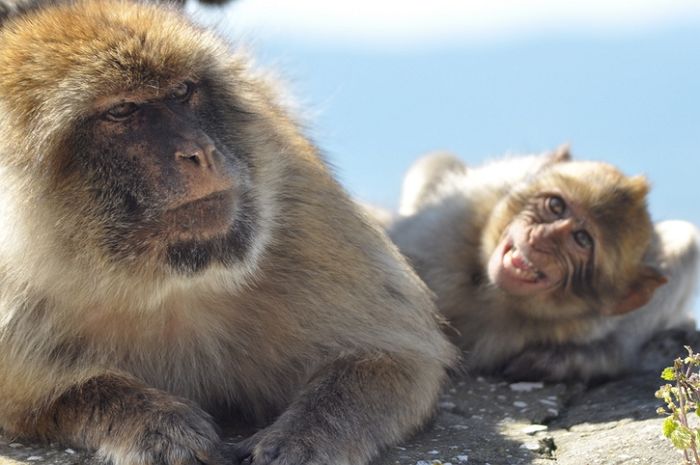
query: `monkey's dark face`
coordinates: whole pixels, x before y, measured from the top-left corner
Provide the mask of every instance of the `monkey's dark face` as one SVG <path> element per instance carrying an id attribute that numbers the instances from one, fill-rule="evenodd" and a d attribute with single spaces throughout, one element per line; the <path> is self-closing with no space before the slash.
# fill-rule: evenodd
<path id="1" fill-rule="evenodd" d="M 44 2 L 3 24 L 0 57 L 0 100 L 4 148 L 3 164 L 19 167 L 17 171 L 34 200 L 32 216 L 46 220 L 62 253 L 114 264 L 109 269 L 125 268 L 145 274 L 198 271 L 218 263 L 228 266 L 241 263 L 240 271 L 250 272 L 265 245 L 273 208 L 274 186 L 263 190 L 270 160 L 276 161 L 269 149 L 276 134 L 262 123 L 266 97 L 249 78 L 247 61 L 209 31 L 194 26 L 180 12 L 145 2 Z"/>
<path id="2" fill-rule="evenodd" d="M 240 146 L 232 147 L 231 135 L 216 123 L 220 109 L 213 102 L 204 83 L 184 79 L 172 83 L 156 92 L 146 89 L 114 96 L 98 101 L 95 113 L 80 125 L 74 143 L 81 151 L 69 163 L 88 186 L 97 208 L 90 211 L 102 225 L 102 245 L 114 259 L 143 259 L 143 255 L 152 255 L 175 271 L 197 271 L 216 261 L 226 263 L 245 257 L 255 225 L 256 214 L 251 201 L 252 165 Z"/>
<path id="3" fill-rule="evenodd" d="M 509 294 L 519 296 L 529 296 L 548 293 L 556 289 L 571 288 L 575 291 L 590 287 L 591 271 L 593 266 L 596 229 L 587 216 L 585 210 L 559 192 L 547 192 L 534 196 L 523 211 L 507 226 L 498 245 L 491 255 L 488 264 L 488 274 L 491 282 Z"/>

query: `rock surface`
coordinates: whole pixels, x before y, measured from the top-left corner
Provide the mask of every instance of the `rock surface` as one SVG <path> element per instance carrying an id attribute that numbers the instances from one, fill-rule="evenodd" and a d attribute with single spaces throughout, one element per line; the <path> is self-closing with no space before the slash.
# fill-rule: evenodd
<path id="1" fill-rule="evenodd" d="M 660 369 L 684 353 L 682 346 L 687 342 L 700 351 L 700 333 L 687 338 L 676 334 L 667 334 L 648 345 L 640 356 L 641 372 L 591 388 L 577 385 L 530 383 L 508 383 L 497 380 L 466 376 L 455 380 L 442 397 L 434 421 L 409 440 L 386 451 L 373 465 L 526 465 L 619 465 L 624 464 L 669 465 L 682 463 L 682 457 L 661 434 L 662 418 L 655 413 L 660 403 L 653 394 L 662 382 L 659 376 Z M 0 464 L 71 465 L 100 463 L 88 453 L 56 446 L 45 447 L 17 442 L 9 438 L 0 438 Z M 230 435 L 225 440 L 230 445 L 236 438 Z"/>

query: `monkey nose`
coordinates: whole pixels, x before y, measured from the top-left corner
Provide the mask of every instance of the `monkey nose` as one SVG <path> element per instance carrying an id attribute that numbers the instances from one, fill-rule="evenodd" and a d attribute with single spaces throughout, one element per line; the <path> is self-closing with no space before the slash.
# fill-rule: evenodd
<path id="1" fill-rule="evenodd" d="M 184 144 L 175 151 L 175 157 L 177 162 L 187 162 L 203 169 L 211 169 L 214 164 L 214 159 L 216 155 L 216 147 L 212 144 L 202 144 L 191 143 L 187 144 Z"/>
<path id="2" fill-rule="evenodd" d="M 574 220 L 569 218 L 569 219 L 560 220 L 551 225 L 552 233 L 558 236 L 568 235 L 571 234 L 575 226 Z"/>
<path id="3" fill-rule="evenodd" d="M 541 224 L 532 229 L 528 237 L 528 243 L 532 246 L 545 248 L 550 245 L 550 241 L 556 240 L 568 234 L 572 231 L 574 226 L 572 221 L 567 219 L 563 220 L 559 220 L 548 224 Z"/>

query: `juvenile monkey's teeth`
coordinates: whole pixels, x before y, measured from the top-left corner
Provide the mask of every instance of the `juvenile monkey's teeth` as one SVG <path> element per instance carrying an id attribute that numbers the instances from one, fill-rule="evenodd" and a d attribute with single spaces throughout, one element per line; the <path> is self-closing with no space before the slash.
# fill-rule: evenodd
<path id="1" fill-rule="evenodd" d="M 520 252 L 514 245 L 506 254 L 504 258 L 504 264 L 510 269 L 519 277 L 525 280 L 532 281 L 536 281 L 544 276 L 528 259 L 525 255 Z"/>
<path id="2" fill-rule="evenodd" d="M 530 262 L 526 256 L 522 254 L 519 250 L 514 250 L 513 254 L 513 258 L 514 258 L 531 270 L 535 270 L 535 269 L 534 265 Z"/>

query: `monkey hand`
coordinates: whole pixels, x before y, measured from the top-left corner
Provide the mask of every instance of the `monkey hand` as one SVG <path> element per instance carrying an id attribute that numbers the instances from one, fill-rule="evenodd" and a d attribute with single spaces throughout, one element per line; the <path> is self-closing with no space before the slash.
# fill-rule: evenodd
<path id="1" fill-rule="evenodd" d="M 249 457 L 254 465 L 365 465 L 383 447 L 395 441 L 399 431 L 409 429 L 398 420 L 409 415 L 421 419 L 431 414 L 438 391 L 433 382 L 435 377 L 444 375 L 443 365 L 436 358 L 403 358 L 379 352 L 347 355 L 320 369 L 286 411 L 272 424 L 238 445 L 239 459 Z"/>
<path id="2" fill-rule="evenodd" d="M 502 370 L 502 374 L 506 379 L 514 381 L 556 381 L 557 376 L 561 370 L 561 360 L 557 360 L 556 353 L 542 348 L 528 348 L 518 354 L 506 362 Z"/>
<path id="3" fill-rule="evenodd" d="M 601 340 L 587 345 L 577 345 L 573 344 L 550 346 L 536 346 L 528 347 L 505 363 L 501 374 L 506 378 L 515 381 L 543 381 L 554 382 L 570 380 L 577 380 L 586 382 L 594 378 L 601 379 L 616 374 L 620 369 L 618 351 L 614 345 L 614 341 Z"/>
<path id="4" fill-rule="evenodd" d="M 36 424 L 40 434 L 50 433 L 62 442 L 90 449 L 96 449 L 98 454 L 116 465 L 188 465 L 192 464 L 221 465 L 225 463 L 221 454 L 219 437 L 211 418 L 195 404 L 162 391 L 145 386 L 135 379 L 117 374 L 104 374 L 75 385 L 70 388 L 45 411 Z"/>
<path id="5" fill-rule="evenodd" d="M 108 438 L 107 443 L 98 448 L 101 454 L 111 458 L 115 465 L 139 464 L 148 465 L 188 465 L 193 464 L 222 465 L 226 462 L 220 452 L 220 440 L 215 428 L 208 415 L 197 407 L 172 400 L 156 410 L 139 413 L 126 422 L 128 426 L 123 435 L 117 435 L 113 440 Z"/>
<path id="6" fill-rule="evenodd" d="M 316 447 L 320 444 L 328 441 L 307 432 L 303 434 L 299 429 L 286 431 L 275 424 L 270 427 L 259 432 L 236 445 L 235 456 L 236 463 L 243 463 L 247 458 L 253 465 L 319 465 L 332 463 L 336 464 L 343 463 L 330 458 L 326 458 L 328 454 L 320 454 Z"/>

